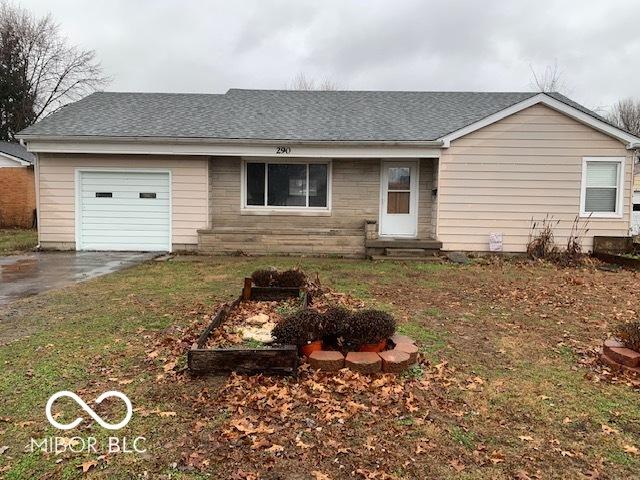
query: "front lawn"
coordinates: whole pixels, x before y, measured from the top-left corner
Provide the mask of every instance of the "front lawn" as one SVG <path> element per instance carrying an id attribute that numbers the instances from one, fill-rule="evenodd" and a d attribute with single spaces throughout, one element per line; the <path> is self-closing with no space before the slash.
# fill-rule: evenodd
<path id="1" fill-rule="evenodd" d="M 18 253 L 31 250 L 38 245 L 37 231 L 32 229 L 0 229 L 0 255 L 5 255 L 14 253 Z"/>
<path id="2" fill-rule="evenodd" d="M 640 400 L 637 380 L 611 382 L 589 366 L 591 355 L 616 321 L 638 317 L 639 274 L 625 271 L 611 272 L 593 268 L 560 270 L 550 265 L 489 262 L 465 266 L 320 259 L 187 258 L 163 263 L 154 262 L 15 303 L 10 324 L 0 321 L 0 343 L 17 324 L 33 334 L 0 347 L 0 475 L 7 479 L 56 478 L 89 478 L 380 479 L 464 478 L 468 479 L 587 478 L 631 478 L 640 470 Z M 426 362 L 399 377 L 364 378 L 349 372 L 330 375 L 302 370 L 297 379 L 234 376 L 227 378 L 191 378 L 182 372 L 186 334 L 198 330 L 218 303 L 238 296 L 242 278 L 256 268 L 272 265 L 283 268 L 297 265 L 337 289 L 397 315 L 403 332 L 419 341 Z M 132 421 L 121 431 L 107 433 L 73 402 L 60 399 L 58 421 L 86 418 L 77 428 L 67 432 L 56 430 L 45 420 L 44 407 L 49 396 L 62 389 L 75 392 L 105 418 L 117 422 L 124 413 L 117 400 L 97 408 L 92 400 L 109 389 L 127 393 L 135 409 Z M 146 437 L 147 453 L 63 453 L 59 455 L 28 451 L 30 437 L 40 439 L 54 434 L 73 444 L 71 437 Z"/>

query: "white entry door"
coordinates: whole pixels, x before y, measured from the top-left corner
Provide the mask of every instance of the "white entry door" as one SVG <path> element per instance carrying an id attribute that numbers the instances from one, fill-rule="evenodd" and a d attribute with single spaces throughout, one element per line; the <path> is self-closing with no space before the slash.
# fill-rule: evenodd
<path id="1" fill-rule="evenodd" d="M 76 226 L 76 250 L 139 251 L 171 251 L 171 228 L 170 177 L 169 172 L 109 171 L 79 171 L 78 176 Z"/>
<path id="2" fill-rule="evenodd" d="M 381 176 L 381 209 L 379 229 L 379 235 L 389 237 L 417 237 L 418 183 L 418 161 L 413 159 L 408 161 L 383 161 Z"/>
<path id="3" fill-rule="evenodd" d="M 632 214 L 631 235 L 640 235 L 640 191 L 636 191 L 633 195 L 633 210 Z"/>

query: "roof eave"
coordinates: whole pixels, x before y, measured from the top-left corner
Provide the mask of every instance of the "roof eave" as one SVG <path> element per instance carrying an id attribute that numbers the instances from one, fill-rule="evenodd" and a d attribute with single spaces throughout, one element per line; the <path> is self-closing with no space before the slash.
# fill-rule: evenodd
<path id="1" fill-rule="evenodd" d="M 109 143 L 154 143 L 177 144 L 200 144 L 215 145 L 233 144 L 274 145 L 278 146 L 289 145 L 321 146 L 326 145 L 355 146 L 397 146 L 442 147 L 443 140 L 413 140 L 409 141 L 403 140 L 313 140 L 230 138 L 175 137 L 124 136 L 72 136 L 20 134 L 16 137 L 28 143 L 34 141 L 90 143 L 94 142 Z"/>

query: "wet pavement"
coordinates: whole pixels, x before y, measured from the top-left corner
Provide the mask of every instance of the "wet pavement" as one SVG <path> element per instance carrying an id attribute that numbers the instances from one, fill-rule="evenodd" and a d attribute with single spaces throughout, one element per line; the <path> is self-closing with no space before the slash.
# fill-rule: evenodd
<path id="1" fill-rule="evenodd" d="M 154 253 L 124 252 L 36 252 L 22 255 L 0 257 L 0 306 L 6 305 L 15 300 L 66 286 L 120 270 L 153 258 L 158 255 Z"/>

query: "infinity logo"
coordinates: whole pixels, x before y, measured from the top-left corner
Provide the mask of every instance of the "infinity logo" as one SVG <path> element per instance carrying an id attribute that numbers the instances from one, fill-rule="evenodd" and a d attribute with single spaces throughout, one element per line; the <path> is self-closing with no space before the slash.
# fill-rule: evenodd
<path id="1" fill-rule="evenodd" d="M 61 424 L 54 419 L 51 413 L 52 407 L 55 401 L 62 397 L 67 397 L 73 400 L 87 413 L 104 428 L 110 430 L 117 430 L 122 428 L 128 424 L 132 416 L 133 410 L 132 403 L 126 395 L 118 391 L 106 391 L 94 400 L 98 404 L 109 397 L 116 397 L 122 400 L 125 404 L 127 408 L 127 413 L 124 419 L 117 424 L 113 424 L 106 422 L 91 409 L 79 396 L 72 392 L 68 391 L 60 391 L 51 396 L 47 402 L 45 411 L 48 421 L 55 427 L 62 430 L 69 430 L 74 428 L 84 421 L 82 417 L 76 418 L 73 422 L 66 424 Z"/>

